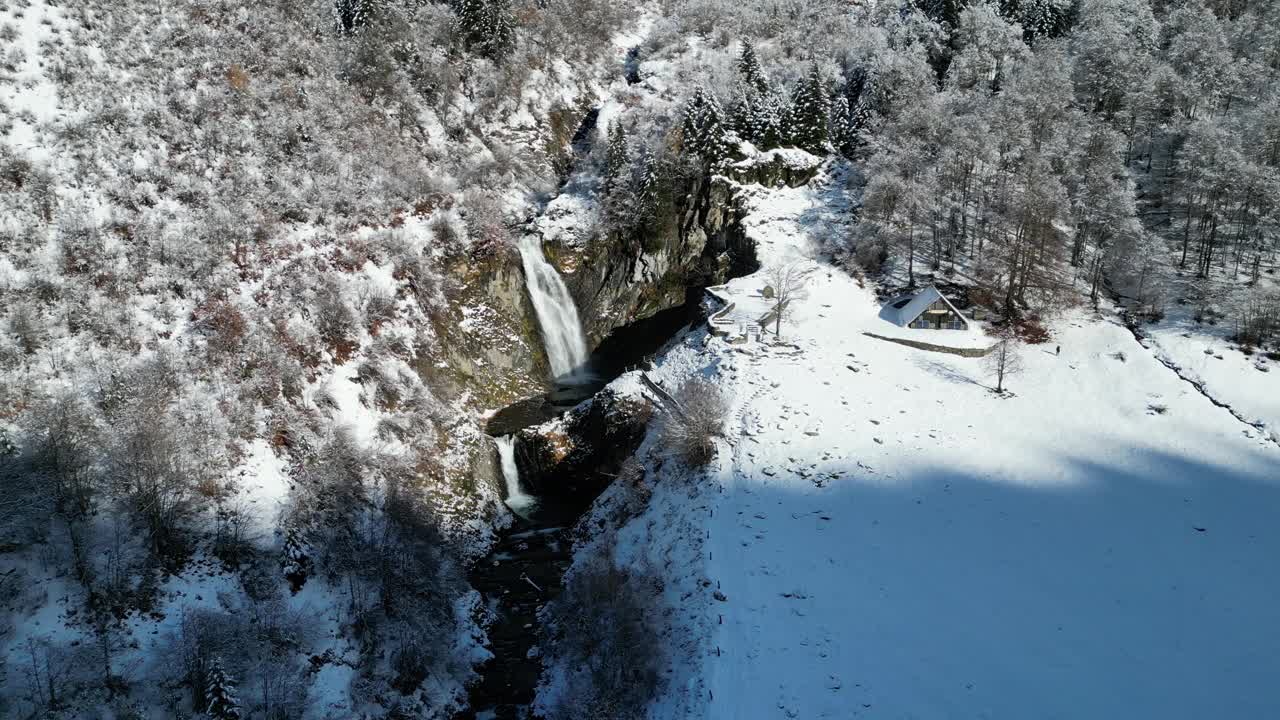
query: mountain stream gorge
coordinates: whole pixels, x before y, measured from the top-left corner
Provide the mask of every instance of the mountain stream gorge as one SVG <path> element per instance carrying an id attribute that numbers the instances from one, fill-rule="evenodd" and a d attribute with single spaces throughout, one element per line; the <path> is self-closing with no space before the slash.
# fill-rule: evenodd
<path id="1" fill-rule="evenodd" d="M 564 574 L 571 562 L 570 530 L 603 486 L 579 494 L 571 491 L 539 494 L 521 477 L 518 432 L 564 413 L 582 400 L 588 399 L 621 373 L 657 351 L 684 328 L 701 320 L 701 292 L 691 292 L 686 303 L 615 330 L 599 344 L 595 354 L 587 355 L 588 344 L 573 299 L 558 272 L 544 256 L 537 237 L 523 239 L 520 248 L 530 302 L 536 312 L 553 377 L 547 395 L 524 400 L 490 422 L 504 485 L 504 502 L 514 517 L 486 557 L 479 559 L 470 572 L 470 583 L 483 595 L 495 618 L 488 628 L 489 648 L 494 657 L 481 668 L 481 678 L 470 689 L 470 708 L 457 718 L 528 718 L 542 666 L 537 652 L 539 609 L 558 594 Z M 556 477 L 538 479 L 543 485 L 559 481 Z"/>

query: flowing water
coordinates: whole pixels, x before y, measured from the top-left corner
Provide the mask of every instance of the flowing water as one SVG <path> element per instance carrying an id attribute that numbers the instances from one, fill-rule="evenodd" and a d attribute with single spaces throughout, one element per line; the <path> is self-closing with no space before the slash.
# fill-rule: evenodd
<path id="1" fill-rule="evenodd" d="M 553 376 L 558 379 L 569 378 L 582 374 L 588 358 L 587 343 L 574 301 L 558 272 L 545 258 L 539 238 L 528 234 L 519 243 L 528 292 L 541 328 L 546 352 Z"/>
<path id="2" fill-rule="evenodd" d="M 469 708 L 456 715 L 454 720 L 521 720 L 531 717 L 530 705 L 534 699 L 542 667 L 538 654 L 533 651 L 537 638 L 538 610 L 559 592 L 563 576 L 571 561 L 568 529 L 581 510 L 528 495 L 521 489 L 513 436 L 495 437 L 507 491 L 505 501 L 515 516 L 514 522 L 487 556 L 472 568 L 469 581 L 486 599 L 494 611 L 494 622 L 487 628 L 488 646 L 494 656 L 483 667 L 480 680 L 469 689 Z"/>
<path id="3" fill-rule="evenodd" d="M 523 491 L 520 484 L 518 467 L 515 458 L 515 450 L 514 437 L 510 436 L 495 437 L 499 455 L 501 468 L 507 492 L 505 502 L 514 514 L 524 519 L 528 520 L 532 511 L 536 509 L 537 499 Z"/>

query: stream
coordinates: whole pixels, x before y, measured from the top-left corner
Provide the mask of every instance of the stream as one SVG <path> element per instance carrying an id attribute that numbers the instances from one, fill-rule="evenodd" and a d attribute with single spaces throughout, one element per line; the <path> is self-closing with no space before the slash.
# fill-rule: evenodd
<path id="1" fill-rule="evenodd" d="M 503 532 L 489 554 L 473 565 L 468 578 L 493 611 L 495 619 L 487 630 L 493 658 L 480 667 L 481 677 L 469 690 L 469 709 L 455 716 L 455 720 L 515 719 L 533 717 L 530 708 L 542 670 L 540 658 L 530 656 L 539 640 L 537 611 L 560 592 L 563 576 L 572 561 L 570 530 L 595 497 L 566 498 L 536 497 L 527 494 L 519 481 L 513 435 L 521 429 L 553 419 L 594 394 L 625 371 L 645 362 L 683 329 L 703 320 L 701 288 L 691 289 L 684 304 L 615 330 L 599 344 L 588 360 L 573 373 L 551 382 L 548 393 L 522 400 L 494 414 L 486 429 L 494 437 L 506 485 L 504 500 L 513 513 L 513 524 Z"/>
<path id="2" fill-rule="evenodd" d="M 540 639 L 538 611 L 560 593 L 564 574 L 572 562 L 571 528 L 595 499 L 595 491 L 579 497 L 538 497 L 528 494 L 519 476 L 515 435 L 521 430 L 551 420 L 592 396 L 625 371 L 646 363 L 685 327 L 703 322 L 703 287 L 689 287 L 683 304 L 614 330 L 590 352 L 573 299 L 555 268 L 546 260 L 539 237 L 527 236 L 518 244 L 529 298 L 536 314 L 552 374 L 546 394 L 524 399 L 493 414 L 485 431 L 494 438 L 505 482 L 504 502 L 512 510 L 513 522 L 500 536 L 488 555 L 476 562 L 469 574 L 469 583 L 481 593 L 494 618 L 487 630 L 492 658 L 479 668 L 480 678 L 469 687 L 468 708 L 454 716 L 454 720 L 516 720 L 535 717 L 531 708 L 543 668 L 536 647 Z M 575 159 L 589 154 L 599 113 L 598 108 L 587 113 L 572 140 Z M 631 47 L 623 69 L 628 84 L 639 80 L 639 53 Z M 567 174 L 561 192 L 579 192 Z"/>
<path id="3" fill-rule="evenodd" d="M 533 700 L 542 669 L 540 659 L 529 655 L 537 641 L 538 609 L 559 592 L 563 575 L 571 563 L 571 547 L 567 533 L 579 512 L 540 502 L 525 518 L 518 516 L 488 555 L 477 563 L 470 573 L 470 581 L 495 611 L 496 620 L 488 627 L 489 647 L 494 657 L 482 666 L 480 680 L 470 688 L 469 697 L 471 708 L 456 716 L 455 720 L 515 719 L 531 717 L 529 706 Z"/>

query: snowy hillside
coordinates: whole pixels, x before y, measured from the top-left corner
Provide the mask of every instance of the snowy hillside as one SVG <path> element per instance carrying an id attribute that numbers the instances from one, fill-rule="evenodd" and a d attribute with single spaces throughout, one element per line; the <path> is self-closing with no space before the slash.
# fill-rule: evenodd
<path id="1" fill-rule="evenodd" d="M 1277 717 L 1280 469 L 1280 3 L 1261 0 L 687 0 L 0 0 L 0 717 L 22 720 L 602 720 L 864 717 Z"/>
<path id="2" fill-rule="evenodd" d="M 863 336 L 886 326 L 873 295 L 845 273 L 821 265 L 781 344 L 730 345 L 699 330 L 669 352 L 652 375 L 672 387 L 691 373 L 706 373 L 733 401 L 721 454 L 704 476 L 690 475 L 655 443 L 640 450 L 655 476 L 651 506 L 585 555 L 608 551 L 621 567 L 648 566 L 662 576 L 668 603 L 682 609 L 658 623 L 684 654 L 653 717 L 1145 717 L 1266 716 L 1280 703 L 1271 678 L 1279 669 L 1280 624 L 1273 610 L 1280 583 L 1273 557 L 1280 548 L 1280 533 L 1273 520 L 1280 503 L 1280 447 L 1213 404 L 1153 357 L 1108 311 L 1070 310 L 1052 323 L 1053 340 L 1023 349 L 1025 371 L 1008 381 L 1011 395 L 997 396 L 980 360 L 913 349 Z M 815 238 L 805 214 L 829 190 L 818 188 L 773 191 L 756 200 L 746 223 L 765 256 L 812 255 Z M 729 283 L 737 296 L 758 294 L 764 279 L 759 274 Z M 618 384 L 642 391 L 631 376 Z M 1275 398 L 1280 383 L 1260 389 Z"/>

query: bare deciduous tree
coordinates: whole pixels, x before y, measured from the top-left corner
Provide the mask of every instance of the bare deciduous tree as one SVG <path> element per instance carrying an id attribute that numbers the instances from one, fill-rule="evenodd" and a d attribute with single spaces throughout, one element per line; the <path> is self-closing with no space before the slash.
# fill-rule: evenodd
<path id="1" fill-rule="evenodd" d="M 781 338 L 781 325 L 784 319 L 792 317 L 794 312 L 794 304 L 808 297 L 807 284 L 813 269 L 808 261 L 801 259 L 795 259 L 774 266 L 766 271 L 766 280 L 773 293 L 774 306 L 765 319 L 774 321 L 774 334 Z"/>
<path id="2" fill-rule="evenodd" d="M 997 377 L 996 393 L 1004 393 L 1003 383 L 1006 377 L 1020 373 L 1023 367 L 1018 338 L 1011 328 L 1005 328 L 997 335 L 998 341 L 988 354 L 983 359 L 984 366 L 989 373 Z"/>

